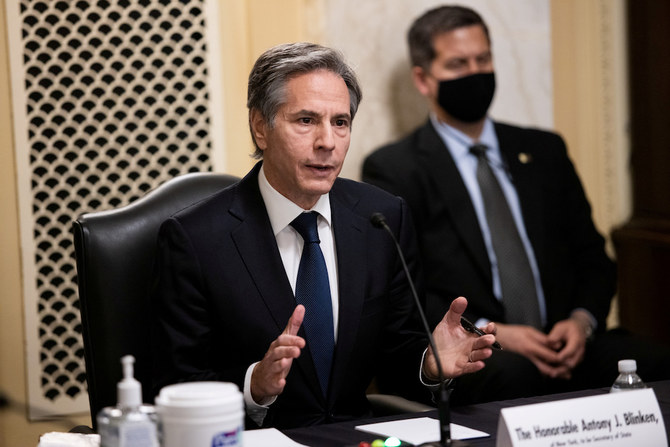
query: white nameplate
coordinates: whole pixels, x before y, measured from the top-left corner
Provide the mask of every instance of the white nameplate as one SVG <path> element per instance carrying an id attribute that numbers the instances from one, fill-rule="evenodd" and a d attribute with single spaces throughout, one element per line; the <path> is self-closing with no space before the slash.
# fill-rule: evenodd
<path id="1" fill-rule="evenodd" d="M 499 418 L 496 447 L 523 447 L 616 446 L 645 446 L 668 447 L 663 418 L 656 398 L 652 389 L 644 389 L 514 407 L 502 409 Z"/>

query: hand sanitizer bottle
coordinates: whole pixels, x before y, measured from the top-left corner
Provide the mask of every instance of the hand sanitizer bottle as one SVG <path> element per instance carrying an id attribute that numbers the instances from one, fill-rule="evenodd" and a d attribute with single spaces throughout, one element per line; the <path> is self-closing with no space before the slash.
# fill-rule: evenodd
<path id="1" fill-rule="evenodd" d="M 101 447 L 159 447 L 155 412 L 152 406 L 142 404 L 141 384 L 134 377 L 134 357 L 129 355 L 120 359 L 123 366 L 123 379 L 117 384 L 117 397 L 118 401 L 116 407 L 105 407 L 97 414 L 98 431 L 101 438 Z"/>

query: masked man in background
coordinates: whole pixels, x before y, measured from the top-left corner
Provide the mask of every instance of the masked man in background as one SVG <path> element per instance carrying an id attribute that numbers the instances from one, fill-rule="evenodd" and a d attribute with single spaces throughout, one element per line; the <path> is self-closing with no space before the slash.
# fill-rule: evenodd
<path id="1" fill-rule="evenodd" d="M 363 179 L 407 200 L 416 225 L 427 288 L 425 308 L 432 325 L 436 325 L 454 298 L 464 294 L 470 301 L 465 315 L 479 326 L 492 320 L 498 324 L 497 338 L 504 348 L 486 361 L 486 369 L 461 379 L 451 398 L 455 405 L 610 385 L 617 375 L 617 360 L 636 357 L 642 378 L 652 381 L 668 370 L 667 349 L 664 357 L 626 334 L 606 330 L 606 319 L 616 287 L 616 268 L 605 252 L 603 237 L 597 232 L 591 217 L 591 209 L 561 137 L 554 133 L 512 126 L 493 121 L 486 115 L 496 88 L 490 36 L 486 24 L 474 10 L 457 6 L 442 6 L 426 12 L 414 22 L 408 34 L 413 82 L 428 102 L 431 114 L 427 122 L 408 136 L 371 154 L 364 162 Z"/>

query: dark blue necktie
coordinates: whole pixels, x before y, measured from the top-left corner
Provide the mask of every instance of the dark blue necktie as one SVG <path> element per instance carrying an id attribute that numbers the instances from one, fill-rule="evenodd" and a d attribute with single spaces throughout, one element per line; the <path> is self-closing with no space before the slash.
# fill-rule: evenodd
<path id="1" fill-rule="evenodd" d="M 505 309 L 506 322 L 512 324 L 523 324 L 532 326 L 538 329 L 542 328 L 537 294 L 533 275 L 529 261 L 515 222 L 501 187 L 490 166 L 486 153 L 488 149 L 486 145 L 476 144 L 469 149 L 478 159 L 476 175 L 481 191 L 486 216 L 491 236 L 491 240 L 497 261 L 502 293 L 502 299 Z"/>
<path id="2" fill-rule="evenodd" d="M 334 334 L 332 312 L 332 304 L 327 270 L 323 254 L 320 248 L 317 227 L 317 212 L 309 212 L 300 214 L 290 225 L 303 237 L 304 244 L 297 277 L 295 296 L 298 304 L 303 304 L 306 310 L 303 325 L 305 329 L 308 344 L 324 395 L 327 395 L 328 384 L 332 362 L 334 346 Z"/>

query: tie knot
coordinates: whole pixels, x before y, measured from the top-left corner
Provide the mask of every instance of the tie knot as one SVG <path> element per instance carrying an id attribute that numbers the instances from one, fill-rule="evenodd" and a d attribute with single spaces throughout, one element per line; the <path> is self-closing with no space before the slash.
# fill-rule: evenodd
<path id="1" fill-rule="evenodd" d="M 471 153 L 479 158 L 486 158 L 486 153 L 488 149 L 487 145 L 482 144 L 478 143 L 473 145 L 469 148 L 470 153 Z"/>
<path id="2" fill-rule="evenodd" d="M 318 213 L 311 211 L 313 212 L 302 213 L 292 221 L 290 225 L 302 236 L 305 244 L 310 243 L 320 243 L 317 227 L 317 219 Z"/>

